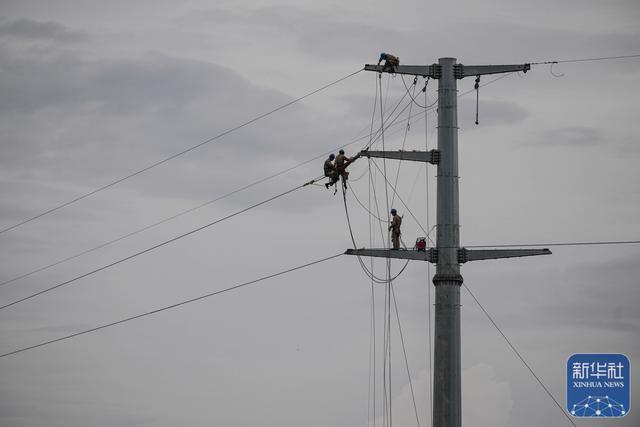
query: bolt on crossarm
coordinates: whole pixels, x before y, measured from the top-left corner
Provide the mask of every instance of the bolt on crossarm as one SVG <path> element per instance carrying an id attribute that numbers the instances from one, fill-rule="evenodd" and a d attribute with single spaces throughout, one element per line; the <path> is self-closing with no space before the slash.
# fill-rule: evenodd
<path id="1" fill-rule="evenodd" d="M 382 66 L 378 65 L 365 65 L 365 70 L 428 77 L 438 80 L 438 148 L 429 152 L 403 151 L 361 151 L 362 156 L 425 162 L 437 165 L 437 234 L 436 247 L 426 251 L 377 249 L 347 249 L 346 254 L 429 261 L 436 264 L 436 273 L 432 281 L 436 288 L 435 299 L 434 376 L 433 393 L 433 427 L 461 427 L 462 422 L 461 387 L 461 339 L 460 316 L 460 288 L 463 282 L 459 264 L 469 261 L 550 254 L 549 249 L 497 249 L 471 250 L 460 247 L 457 102 L 457 80 L 470 76 L 526 71 L 530 70 L 530 64 L 465 66 L 457 63 L 455 58 L 440 58 L 438 64 L 425 66 L 413 65 Z"/>

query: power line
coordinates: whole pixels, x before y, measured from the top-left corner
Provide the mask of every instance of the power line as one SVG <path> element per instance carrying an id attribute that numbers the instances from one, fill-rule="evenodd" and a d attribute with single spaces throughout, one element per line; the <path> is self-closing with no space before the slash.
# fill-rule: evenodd
<path id="1" fill-rule="evenodd" d="M 118 179 L 57 206 L 6 228 L 0 230 L 0 234 L 7 232 L 32 221 L 84 199 L 147 171 L 214 141 L 264 118 L 289 106 L 332 86 L 345 80 L 363 71 L 360 69 L 293 100 L 260 115 L 204 141 L 147 166 L 130 174 Z"/>
<path id="2" fill-rule="evenodd" d="M 538 247 L 542 246 L 546 247 L 561 246 L 582 246 L 605 245 L 619 245 L 636 244 L 640 244 L 640 240 L 628 240 L 626 241 L 593 241 L 571 242 L 563 242 L 541 243 L 508 244 L 492 245 L 465 245 L 464 248 L 486 248 L 490 247 L 494 248 L 509 247 Z"/>
<path id="3" fill-rule="evenodd" d="M 336 150 L 332 150 L 271 175 L 260 179 L 216 198 L 168 217 L 157 222 L 143 227 L 111 240 L 52 263 L 4 281 L 0 283 L 0 287 L 61 264 L 110 245 L 179 217 L 250 188 L 284 174 L 288 172 L 318 159 Z M 371 146 L 374 142 L 380 138 L 380 129 L 375 132 L 372 129 L 369 134 L 359 137 L 348 143 L 336 148 L 343 148 L 354 144 L 364 139 L 369 138 L 368 146 Z M 406 109 L 409 105 L 406 105 L 387 126 L 387 128 L 393 127 L 400 124 L 396 122 L 399 117 Z M 412 119 L 434 110 L 431 108 L 409 116 Z M 403 97 L 385 120 L 389 120 L 404 98 Z M 481 86 L 485 86 L 505 77 L 502 76 Z M 458 95 L 463 96 L 471 92 L 471 90 Z"/>
<path id="4" fill-rule="evenodd" d="M 61 264 L 110 245 L 184 215 L 228 197 L 272 179 L 318 159 L 336 150 L 332 150 L 271 175 L 260 179 L 223 195 L 194 207 L 188 209 L 149 225 L 143 227 L 121 236 L 47 265 L 4 281 L 0 283 L 0 287 Z M 372 129 L 369 134 L 359 137 L 348 143 L 336 148 L 343 148 L 354 144 L 362 140 L 369 138 L 369 147 L 380 138 L 381 134 L 380 129 L 375 132 Z M 406 109 L 410 105 L 406 105 L 386 127 L 388 128 L 400 125 L 400 123 L 396 122 L 399 117 Z M 430 106 L 428 109 L 409 116 L 410 120 L 434 110 Z M 405 96 L 403 96 L 394 108 L 385 121 L 389 120 L 401 103 Z M 482 86 L 489 85 L 507 76 L 503 75 L 484 84 Z M 473 91 L 462 92 L 459 96 L 463 96 Z"/>
<path id="5" fill-rule="evenodd" d="M 401 344 L 403 352 L 405 365 L 412 399 L 413 405 L 417 426 L 420 427 L 420 423 L 418 413 L 413 384 L 411 377 L 409 364 L 406 349 L 404 337 L 402 330 L 397 302 L 394 289 L 392 283 L 390 283 L 391 291 L 393 299 L 398 327 L 399 333 L 401 340 Z"/>
<path id="6" fill-rule="evenodd" d="M 366 139 L 373 141 L 377 140 L 380 136 L 379 131 L 373 132 L 372 130 L 369 134 L 358 137 L 351 141 L 330 151 L 324 153 L 263 178 L 256 180 L 251 183 L 213 199 L 191 208 L 185 210 L 156 222 L 143 227 L 111 240 L 49 264 L 4 281 L 0 283 L 0 287 L 43 271 L 79 257 L 123 240 L 167 222 L 202 208 L 277 177 L 285 174 L 291 171 L 321 158 L 341 148 L 344 148 Z M 399 125 L 396 121 L 398 117 L 397 115 L 386 128 L 394 127 Z M 418 113 L 410 118 L 418 117 Z"/>
<path id="7" fill-rule="evenodd" d="M 635 58 L 640 58 L 640 54 L 635 54 L 631 55 L 612 56 L 602 57 L 586 58 L 576 59 L 554 60 L 549 61 L 535 62 L 530 63 L 530 65 L 535 65 L 552 64 L 563 63 L 584 62 L 588 62 L 608 60 L 626 59 Z"/>
<path id="8" fill-rule="evenodd" d="M 130 174 L 102 186 L 32 217 L 23 220 L 9 227 L 0 230 L 0 235 L 39 218 L 82 200 L 104 190 L 114 186 L 122 182 L 163 164 L 171 160 L 225 136 L 287 107 L 319 92 L 343 81 L 359 73 L 364 70 L 360 69 L 321 87 L 291 101 L 238 125 L 202 142 L 147 166 Z M 534 65 L 595 61 L 638 58 L 640 54 L 628 55 L 588 58 L 572 59 L 550 61 L 534 62 L 529 64 Z M 504 75 L 500 78 L 508 76 Z"/>
<path id="9" fill-rule="evenodd" d="M 542 381 L 511 342 L 498 326 L 494 320 L 464 282 L 463 284 L 464 288 L 466 289 L 483 312 L 507 343 L 512 350 L 538 382 L 539 384 L 547 394 L 554 402 L 573 426 L 577 426 L 576 425 L 569 415 L 564 410 L 557 400 L 544 384 Z"/>
<path id="10" fill-rule="evenodd" d="M 83 274 L 25 297 L 19 299 L 7 304 L 0 306 L 0 310 L 4 309 L 17 304 L 54 290 L 101 271 L 109 268 L 166 245 L 193 234 L 252 209 L 284 196 L 315 182 L 315 179 L 308 182 L 252 205 L 190 231 L 135 253 L 126 257 Z"/>
<path id="11" fill-rule="evenodd" d="M 6 353 L 0 355 L 0 358 L 5 357 L 69 339 L 94 332 L 154 314 L 198 301 L 243 287 L 298 270 L 317 264 L 339 257 L 344 254 L 340 253 L 291 268 L 246 282 L 241 283 L 224 289 L 179 302 L 171 305 L 166 306 L 106 324 L 62 337 L 26 347 Z"/>

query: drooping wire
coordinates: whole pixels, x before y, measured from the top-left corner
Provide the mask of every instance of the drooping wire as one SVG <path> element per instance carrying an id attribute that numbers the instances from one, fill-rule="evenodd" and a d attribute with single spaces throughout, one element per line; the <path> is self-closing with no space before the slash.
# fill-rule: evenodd
<path id="1" fill-rule="evenodd" d="M 405 146 L 408 133 L 410 129 L 410 120 L 413 104 L 412 102 L 410 108 L 409 108 L 407 120 L 404 133 L 401 149 L 399 150 L 404 151 Z M 400 172 L 403 162 L 399 161 L 397 166 L 396 175 L 394 183 L 394 186 L 397 187 Z M 413 93 L 410 95 L 412 100 L 414 98 L 417 81 L 417 77 L 415 77 L 413 83 Z M 392 197 L 391 205 L 393 205 L 395 198 L 395 193 Z M 404 78 L 403 81 L 404 83 Z"/>
<path id="2" fill-rule="evenodd" d="M 354 190 L 354 189 L 348 181 L 347 183 L 352 195 L 358 204 L 369 214 L 370 218 L 372 218 L 382 223 L 387 223 L 386 219 L 381 218 L 369 210 L 360 200 Z"/>
<path id="3" fill-rule="evenodd" d="M 428 375 L 429 381 L 428 385 L 429 389 L 428 393 L 429 397 L 429 423 L 432 424 L 433 420 L 433 395 L 432 366 L 432 332 L 431 299 L 431 263 L 427 262 L 427 301 L 428 335 L 428 353 L 429 371 Z M 429 176 L 428 163 L 425 163 L 426 197 L 426 226 L 430 233 L 431 232 L 430 223 L 430 196 L 429 189 L 430 185 L 429 180 Z M 425 151 L 429 152 L 428 127 L 428 117 L 427 110 L 425 107 L 424 123 L 425 121 Z M 425 85 L 424 95 L 425 101 L 425 106 L 428 105 L 427 99 L 426 82 Z"/>
<path id="4" fill-rule="evenodd" d="M 393 299 L 395 310 L 398 327 L 399 335 L 401 340 L 401 344 L 403 352 L 405 365 L 413 404 L 416 419 L 417 427 L 420 427 L 420 424 L 417 406 L 416 402 L 415 397 L 414 389 L 409 366 L 404 337 L 401 324 L 395 291 L 391 284 L 391 291 Z"/>
<path id="5" fill-rule="evenodd" d="M 625 59 L 634 58 L 640 58 L 640 54 L 635 54 L 631 55 L 612 56 L 589 58 L 574 59 L 556 60 L 537 62 L 531 62 L 530 65 L 534 65 L 553 64 L 562 63 L 583 62 L 587 62 L 607 60 Z"/>
<path id="6" fill-rule="evenodd" d="M 385 310 L 386 331 L 385 368 L 387 374 L 385 375 L 386 385 L 388 396 L 385 392 L 388 407 L 387 411 L 388 423 L 389 427 L 392 427 L 392 377 L 391 372 L 392 368 L 391 359 L 391 286 L 392 282 L 391 275 L 391 259 L 387 257 L 386 264 L 387 283 L 385 285 L 385 296 L 387 303 Z M 385 195 L 387 218 L 389 223 L 389 208 L 388 185 L 386 166 L 386 158 L 383 157 L 383 176 L 385 180 Z M 382 150 L 386 152 L 384 133 L 384 117 L 381 113 L 381 125 L 380 130 L 382 146 Z M 387 248 L 391 248 L 391 237 L 390 230 L 387 231 Z"/>
<path id="7" fill-rule="evenodd" d="M 382 131 L 385 125 L 389 127 L 386 123 L 393 115 L 398 108 L 402 103 L 402 102 L 407 95 L 406 92 L 400 99 L 396 105 L 393 109 L 387 116 L 387 118 L 382 120 L 383 125 L 378 129 L 376 133 L 376 137 L 374 141 L 363 148 L 363 150 L 367 150 L 371 148 L 373 144 L 380 139 Z M 392 121 L 394 123 L 397 119 L 409 106 L 408 104 L 401 110 L 400 110 Z M 381 116 L 385 115 L 381 107 L 380 112 Z M 381 86 L 380 89 L 381 91 Z"/>
<path id="8" fill-rule="evenodd" d="M 371 281 L 371 314 L 369 367 L 368 412 L 368 418 L 367 427 L 371 427 L 371 413 L 373 420 L 373 427 L 376 427 L 376 418 L 377 414 L 376 405 L 376 341 L 375 290 L 375 282 L 372 276 Z M 377 79 L 375 79 L 375 92 L 373 107 L 370 129 L 370 134 L 369 145 L 372 144 L 373 129 L 376 113 L 378 89 Z M 372 217 L 368 216 L 369 242 L 369 246 L 373 248 Z M 368 189 L 368 200 L 369 212 L 371 205 L 371 186 L 369 182 Z M 374 271 L 373 257 L 370 257 L 370 268 L 373 276 Z M 365 170 L 365 174 L 371 175 L 371 171 L 370 166 Z"/>
<path id="9" fill-rule="evenodd" d="M 514 353 L 529 371 L 543 389 L 573 426 L 577 427 L 573 420 L 571 418 L 565 411 L 558 401 L 549 390 L 520 353 L 511 342 L 499 327 L 492 317 L 482 305 L 474 294 L 464 282 L 463 284 L 464 287 L 474 300 L 488 319 L 500 334 Z"/>
<path id="10" fill-rule="evenodd" d="M 217 140 L 264 118 L 328 88 L 341 82 L 363 71 L 363 69 L 358 70 L 336 80 L 295 99 L 242 123 L 230 129 L 223 131 L 215 136 L 163 159 L 100 187 L 34 216 L 23 220 L 9 227 L 0 230 L 0 235 L 65 207 L 105 190 L 163 164 L 205 145 Z"/>
<path id="11" fill-rule="evenodd" d="M 420 108 L 424 108 L 422 109 L 433 107 L 437 102 L 437 98 L 434 102 L 434 103 L 430 105 L 425 102 L 425 105 L 423 105 L 419 104 L 413 96 L 410 96 L 412 100 L 413 103 Z M 430 79 L 428 76 L 425 80 L 425 84 L 422 90 L 422 92 L 426 92 L 428 83 Z M 409 91 L 409 89 L 404 80 L 404 77 L 401 75 L 403 83 L 407 92 Z"/>
<path id="12" fill-rule="evenodd" d="M 387 278 L 383 279 L 375 276 L 373 271 L 369 271 L 360 256 L 356 256 L 362 268 L 365 273 L 370 279 L 376 283 L 381 284 L 387 283 Z M 348 227 L 350 235 L 354 248 L 357 249 L 357 246 L 353 232 L 348 209 L 346 201 L 346 193 L 343 187 L 343 200 L 345 209 L 345 213 Z M 404 266 L 400 270 L 393 278 L 394 279 L 398 277 L 403 273 L 407 266 L 410 260 L 407 260 Z"/>
<path id="13" fill-rule="evenodd" d="M 319 177 L 308 182 L 290 189 L 228 215 L 192 230 L 130 255 L 108 264 L 75 277 L 71 279 L 37 292 L 30 295 L 0 306 L 0 310 L 2 310 L 52 291 L 75 282 L 79 280 L 122 263 L 142 255 L 196 233 L 217 224 L 272 201 L 289 194 L 315 182 Z"/>
<path id="14" fill-rule="evenodd" d="M 417 184 L 422 173 L 422 169 L 417 169 L 416 172 L 415 177 L 411 186 L 411 188 L 406 200 L 407 204 L 411 205 L 411 201 L 415 191 Z"/>
<path id="15" fill-rule="evenodd" d="M 418 226 L 425 234 L 429 238 L 430 233 L 426 231 L 420 222 L 415 216 L 411 210 L 403 200 L 396 190 L 388 180 L 384 174 L 383 175 L 385 180 L 388 185 L 396 195 L 399 200 Z M 377 169 L 382 173 L 382 171 L 375 161 L 372 160 L 372 162 Z"/>
<path id="16" fill-rule="evenodd" d="M 591 241 L 569 242 L 561 242 L 539 243 L 508 244 L 488 245 L 465 245 L 466 248 L 483 248 L 520 247 L 532 247 L 575 246 L 611 245 L 640 244 L 640 240 L 631 240 L 621 241 L 623 240 L 616 241 L 613 240 L 609 241 Z"/>
<path id="17" fill-rule="evenodd" d="M 249 281 L 238 284 L 230 287 L 176 303 L 116 321 L 51 340 L 12 351 L 0 355 L 0 358 L 9 356 L 62 341 L 68 340 L 73 338 L 132 321 L 141 318 L 169 310 L 224 293 L 254 284 L 268 279 L 276 277 L 298 270 L 328 261 L 341 256 L 344 254 L 340 253 L 310 262 Z"/>
<path id="18" fill-rule="evenodd" d="M 0 282 L 1 286 L 11 283 L 77 258 L 83 255 L 93 252 L 153 228 L 177 218 L 207 206 L 253 187 L 287 173 L 302 166 L 324 157 L 341 148 L 345 148 L 363 140 L 368 139 L 368 146 L 380 138 L 379 130 L 374 133 L 372 129 L 369 134 L 364 136 L 358 137 L 351 141 L 330 151 L 321 154 L 278 172 L 258 180 L 218 197 L 191 208 L 189 208 L 171 216 L 128 233 L 88 249 L 79 252 L 44 266 L 40 267 L 7 280 Z M 393 127 L 398 125 L 397 116 L 387 124 L 387 128 Z M 400 130 L 398 128 L 394 133 Z"/>

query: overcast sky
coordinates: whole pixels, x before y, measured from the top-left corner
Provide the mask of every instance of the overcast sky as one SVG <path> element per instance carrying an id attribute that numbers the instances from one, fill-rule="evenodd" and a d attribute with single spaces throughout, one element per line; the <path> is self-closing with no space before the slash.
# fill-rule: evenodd
<path id="1" fill-rule="evenodd" d="M 2 0 L 0 10 L 0 223 L 3 229 L 152 164 L 377 61 L 380 51 L 395 53 L 404 64 L 432 64 L 442 57 L 456 57 L 461 64 L 504 64 L 639 54 L 640 50 L 640 6 L 636 0 L 441 2 L 409 1 L 152 1 Z M 0 359 L 0 426 L 368 426 L 369 376 L 372 285 L 354 258 L 344 257 L 136 321 Z M 475 126 L 475 93 L 459 97 L 460 215 L 462 245 L 481 245 L 640 239 L 640 120 L 640 58 L 534 66 L 529 73 L 511 75 L 479 89 L 479 126 Z M 134 231 L 368 135 L 378 82 L 375 74 L 363 72 L 253 124 L 83 200 L 0 235 L 0 283 Z M 341 196 L 312 185 L 181 240 L 31 300 L 0 310 L 0 354 L 131 316 L 338 253 L 351 246 Z M 640 376 L 640 246 L 553 247 L 552 256 L 470 263 L 461 268 L 466 283 L 564 407 L 566 359 L 575 352 L 625 353 L 631 361 L 633 378 Z M 558 426 L 570 424 L 512 352 L 464 288 L 462 292 L 463 423 L 475 426 Z M 107 247 L 0 287 L 0 304 L 9 303 L 193 229 L 321 175 L 322 157 L 286 174 Z M 421 426 L 429 426 L 428 287 L 432 287 L 426 263 L 412 262 L 394 284 Z M 402 164 L 396 189 L 408 208 L 395 200 L 394 205 L 404 217 L 403 240 L 410 245 L 426 228 L 428 198 L 431 226 L 435 218 L 435 167 L 428 166 L 429 189 L 423 165 Z M 394 426 L 416 426 L 396 321 L 392 324 L 392 387 Z M 436 114 L 416 117 L 405 134 L 408 109 L 385 137 L 386 149 L 436 148 Z M 363 159 L 352 166 L 353 189 L 347 197 L 358 246 L 369 246 L 369 215 L 354 199 L 369 202 L 367 163 Z M 383 287 L 375 285 L 378 425 L 382 425 L 381 380 Z M 384 76 L 381 82 L 387 112 L 399 102 L 406 91 L 400 76 Z M 640 426 L 640 382 L 633 380 L 631 413 L 611 426 Z M 383 177 L 376 173 L 376 194 L 385 217 Z M 428 83 L 427 102 L 435 102 L 437 82 Z M 472 77 L 458 82 L 460 94 L 473 88 Z M 365 139 L 346 148 L 350 155 L 365 145 Z M 386 163 L 394 179 L 397 162 Z M 375 246 L 382 245 L 379 230 L 373 237 Z"/>

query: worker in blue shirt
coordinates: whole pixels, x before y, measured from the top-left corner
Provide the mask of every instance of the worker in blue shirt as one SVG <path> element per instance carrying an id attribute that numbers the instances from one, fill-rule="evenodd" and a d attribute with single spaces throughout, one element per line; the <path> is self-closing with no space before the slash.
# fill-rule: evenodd
<path id="1" fill-rule="evenodd" d="M 385 54 L 384 52 L 380 54 L 380 57 L 377 65 L 381 65 L 379 64 L 383 61 L 385 61 L 384 68 L 382 69 L 386 70 L 390 69 L 395 71 L 395 67 L 399 65 L 399 57 L 386 53 Z"/>

